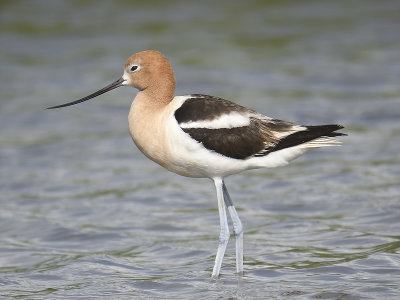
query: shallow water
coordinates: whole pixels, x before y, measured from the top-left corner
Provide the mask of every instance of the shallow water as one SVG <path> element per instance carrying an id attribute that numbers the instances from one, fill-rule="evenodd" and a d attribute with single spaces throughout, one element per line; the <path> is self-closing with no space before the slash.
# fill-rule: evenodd
<path id="1" fill-rule="evenodd" d="M 400 295 L 400 126 L 400 38 L 399 1 L 312 1 L 183 2 L 179 1 L 108 2 L 92 1 L 2 1 L 0 5 L 0 128 L 0 295 L 4 298 L 43 299 L 140 298 L 161 299 L 236 299 L 398 299 Z M 188 179 L 169 173 L 145 158 L 133 144 L 128 134 L 127 115 L 134 89 L 118 89 L 89 102 L 63 110 L 47 111 L 43 108 L 77 99 L 121 77 L 123 63 L 130 54 L 148 48 L 158 49 L 168 57 L 174 66 L 178 83 L 177 94 L 200 92 L 227 98 L 271 116 L 304 124 L 339 123 L 346 126 L 343 146 L 309 152 L 285 168 L 251 171 L 227 178 L 227 186 L 244 224 L 245 234 L 245 276 L 235 276 L 234 242 L 230 241 L 219 281 L 210 279 L 219 231 L 217 205 L 212 183 L 205 179 Z"/>

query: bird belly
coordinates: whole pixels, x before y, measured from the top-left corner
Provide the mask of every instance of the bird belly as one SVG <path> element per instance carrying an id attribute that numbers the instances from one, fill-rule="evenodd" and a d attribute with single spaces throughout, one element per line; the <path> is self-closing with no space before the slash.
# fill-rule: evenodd
<path id="1" fill-rule="evenodd" d="M 207 149 L 203 145 L 192 138 L 180 128 L 174 116 L 174 112 L 181 104 L 184 98 L 176 97 L 162 111 L 158 112 L 153 109 L 148 111 L 140 102 L 135 100 L 132 104 L 129 116 L 129 127 L 132 138 L 134 142 L 142 153 L 152 160 L 170 171 L 180 175 L 190 177 L 205 178 L 224 177 L 230 175 L 252 168 L 246 160 L 241 160 L 229 158 Z"/>

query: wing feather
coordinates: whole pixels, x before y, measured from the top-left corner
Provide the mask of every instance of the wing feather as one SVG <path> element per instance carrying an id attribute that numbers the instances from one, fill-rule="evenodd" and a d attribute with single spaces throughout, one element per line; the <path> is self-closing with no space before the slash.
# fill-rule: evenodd
<path id="1" fill-rule="evenodd" d="M 247 159 L 253 157 L 258 157 L 267 155 L 272 152 L 299 145 L 308 143 L 308 147 L 318 147 L 336 144 L 339 142 L 329 137 L 339 136 L 344 134 L 335 132 L 343 127 L 339 125 L 300 126 L 290 122 L 270 118 L 229 101 L 219 98 L 206 95 L 194 94 L 189 97 L 175 113 L 175 117 L 182 130 L 191 136 L 190 137 L 200 143 L 206 148 L 228 157 L 236 159 Z"/>

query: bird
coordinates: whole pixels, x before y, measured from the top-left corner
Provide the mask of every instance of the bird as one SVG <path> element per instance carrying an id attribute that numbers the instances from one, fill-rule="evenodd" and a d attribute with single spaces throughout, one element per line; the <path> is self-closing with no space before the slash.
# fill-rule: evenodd
<path id="1" fill-rule="evenodd" d="M 144 50 L 129 57 L 124 66 L 122 77 L 101 89 L 81 99 L 47 108 L 53 109 L 71 106 L 89 100 L 119 87 L 128 86 L 135 87 L 138 91 L 132 102 L 128 116 L 129 130 L 134 143 L 145 156 L 170 171 L 183 176 L 195 178 L 208 178 L 212 180 L 216 190 L 220 227 L 218 246 L 211 277 L 219 278 L 224 255 L 230 235 L 227 217 L 227 210 L 231 218 L 236 247 L 236 272 L 243 276 L 243 226 L 224 181 L 225 177 L 251 169 L 281 167 L 313 148 L 342 145 L 335 137 L 347 135 L 336 131 L 345 127 L 335 124 L 305 126 L 266 116 L 253 110 L 221 98 L 204 94 L 192 94 L 181 96 L 175 96 L 176 82 L 174 71 L 168 59 L 157 50 Z"/>

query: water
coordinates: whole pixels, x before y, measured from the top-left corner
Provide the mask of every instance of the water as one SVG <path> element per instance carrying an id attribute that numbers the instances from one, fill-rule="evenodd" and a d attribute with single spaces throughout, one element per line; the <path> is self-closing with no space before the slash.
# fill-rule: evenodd
<path id="1" fill-rule="evenodd" d="M 0 128 L 0 295 L 4 298 L 42 299 L 143 298 L 158 299 L 398 299 L 400 295 L 400 154 L 400 102 L 399 1 L 305 1 L 246 1 L 240 2 L 130 1 L 2 1 L 0 5 Z M 271 116 L 304 124 L 339 123 L 346 126 L 343 148 L 316 149 L 284 168 L 252 171 L 227 178 L 227 185 L 243 222 L 245 231 L 245 275 L 241 278 L 235 275 L 234 242 L 229 243 L 220 280 L 210 280 L 219 231 L 216 199 L 212 184 L 206 179 L 188 179 L 169 173 L 145 158 L 133 144 L 128 134 L 127 113 L 134 90 L 121 88 L 92 101 L 63 110 L 47 111 L 43 109 L 84 96 L 119 78 L 126 58 L 135 52 L 151 48 L 160 50 L 172 61 L 178 82 L 177 94 L 200 92 L 227 98 Z"/>

